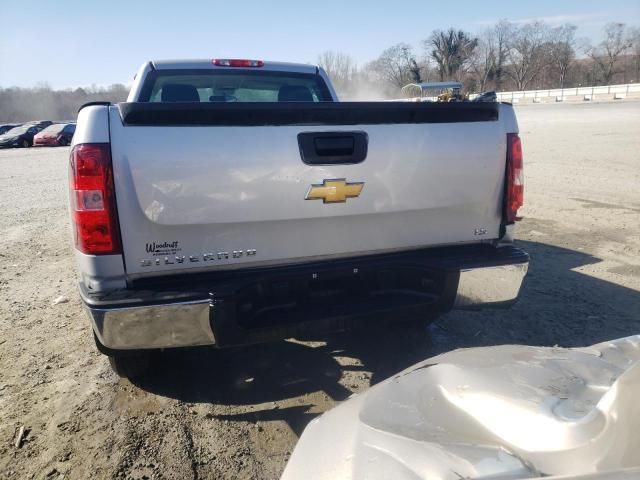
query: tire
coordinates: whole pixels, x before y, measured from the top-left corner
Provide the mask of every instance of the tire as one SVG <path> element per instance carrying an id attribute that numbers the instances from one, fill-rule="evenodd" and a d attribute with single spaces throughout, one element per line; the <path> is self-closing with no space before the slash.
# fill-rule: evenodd
<path id="1" fill-rule="evenodd" d="M 109 356 L 109 362 L 112 369 L 119 377 L 131 379 L 139 378 L 149 371 L 151 362 L 151 357 L 150 353 L 141 353 L 136 354 L 117 356 Z"/>
<path id="2" fill-rule="evenodd" d="M 22 148 L 29 148 L 31 145 L 27 139 L 23 139 L 20 144 Z"/>

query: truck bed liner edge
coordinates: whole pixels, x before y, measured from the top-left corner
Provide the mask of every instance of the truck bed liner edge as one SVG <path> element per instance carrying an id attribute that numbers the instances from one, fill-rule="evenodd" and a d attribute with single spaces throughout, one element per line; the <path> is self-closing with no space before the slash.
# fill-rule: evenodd
<path id="1" fill-rule="evenodd" d="M 130 126 L 272 126 L 295 125 L 365 125 L 388 124 L 455 123 L 497 121 L 499 117 L 499 105 L 495 103 L 422 103 L 400 102 L 341 102 L 235 103 L 155 103 L 139 102 L 117 104 L 123 124 Z"/>

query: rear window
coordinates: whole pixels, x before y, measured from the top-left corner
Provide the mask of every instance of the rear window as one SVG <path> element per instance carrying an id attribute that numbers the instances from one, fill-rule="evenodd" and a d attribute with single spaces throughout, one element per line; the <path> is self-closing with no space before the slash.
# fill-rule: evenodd
<path id="1" fill-rule="evenodd" d="M 332 101 L 331 95 L 323 79 L 319 75 L 284 72 L 217 70 L 160 70 L 150 73 L 145 80 L 139 102 L 278 102 L 301 101 L 313 102 Z"/>

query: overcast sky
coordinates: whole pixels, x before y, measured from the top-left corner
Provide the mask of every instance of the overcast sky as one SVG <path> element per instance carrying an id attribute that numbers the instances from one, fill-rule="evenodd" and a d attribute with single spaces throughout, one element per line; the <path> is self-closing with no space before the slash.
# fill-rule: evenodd
<path id="1" fill-rule="evenodd" d="M 414 46 L 418 55 L 423 56 L 421 42 L 434 30 L 453 26 L 477 33 L 502 17 L 517 23 L 540 18 L 552 24 L 572 23 L 578 26 L 578 36 L 600 40 L 602 27 L 608 22 L 617 21 L 640 26 L 640 0 L 613 0 L 594 2 L 582 0 L 484 1 L 360 1 L 306 0 L 168 1 L 105 0 L 100 2 L 73 0 L 42 1 L 15 0 L 0 2 L 0 86 L 31 86 L 44 81 L 55 88 L 129 83 L 140 64 L 150 59 L 235 57 L 315 63 L 320 52 L 335 49 L 350 54 L 360 65 L 376 58 L 382 50 L 398 42 L 406 42 Z"/>

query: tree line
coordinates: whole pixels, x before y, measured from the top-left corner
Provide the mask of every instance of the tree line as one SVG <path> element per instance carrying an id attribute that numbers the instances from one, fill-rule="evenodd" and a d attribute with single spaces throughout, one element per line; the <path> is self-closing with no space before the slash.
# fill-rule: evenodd
<path id="1" fill-rule="evenodd" d="M 459 29 L 436 30 L 424 40 L 418 50 L 406 43 L 399 43 L 386 49 L 374 60 L 360 67 L 347 53 L 327 51 L 319 55 L 318 62 L 327 72 L 342 99 L 367 99 L 400 97 L 400 88 L 409 83 L 450 80 L 461 81 L 468 92 L 544 89 L 640 82 L 640 28 L 612 22 L 604 27 L 601 41 L 595 44 L 576 37 L 576 26 L 567 24 L 555 27 L 541 21 L 519 24 L 503 20 L 475 35 Z M 0 123 L 17 122 L 40 119 L 61 120 L 74 120 L 81 104 L 93 101 L 121 102 L 127 98 L 128 87 L 121 84 L 99 87 L 53 90 L 45 83 L 32 88 L 0 88 Z"/>
<path id="2" fill-rule="evenodd" d="M 32 88 L 22 88 L 16 87 L 0 88 L 0 124 L 4 123 L 21 122 L 35 120 L 67 120 L 74 121 L 77 116 L 77 112 L 81 105 L 89 102 L 100 101 L 120 102 L 125 101 L 128 94 L 128 87 L 122 84 L 115 84 L 105 87 L 94 86 L 87 88 L 80 88 L 64 90 L 52 90 L 48 84 L 44 83 Z"/>
<path id="3" fill-rule="evenodd" d="M 570 24 L 552 26 L 542 21 L 518 24 L 503 20 L 475 35 L 459 29 L 434 30 L 418 50 L 406 43 L 399 43 L 384 50 L 378 58 L 360 67 L 348 54 L 332 51 L 322 52 L 317 61 L 327 71 L 341 97 L 357 99 L 375 96 L 398 97 L 402 86 L 411 83 L 452 80 L 461 82 L 467 92 L 525 90 L 559 88 L 636 82 L 640 81 L 640 28 L 633 28 L 621 23 L 610 23 L 604 27 L 601 42 L 593 44 L 588 40 L 576 37 L 577 26 Z"/>

